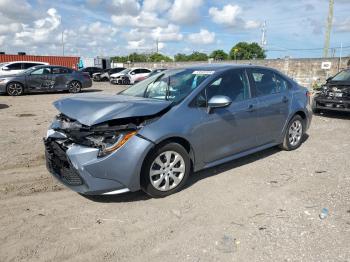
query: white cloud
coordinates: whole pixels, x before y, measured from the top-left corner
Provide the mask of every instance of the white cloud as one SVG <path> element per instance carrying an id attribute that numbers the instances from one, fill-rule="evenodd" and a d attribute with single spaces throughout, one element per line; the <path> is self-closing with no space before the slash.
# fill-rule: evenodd
<path id="1" fill-rule="evenodd" d="M 0 24 L 0 34 L 3 35 L 12 33 L 16 33 L 20 31 L 22 29 L 22 25 L 19 23 L 12 23 L 8 24 Z"/>
<path id="2" fill-rule="evenodd" d="M 30 27 L 29 25 L 23 25 L 23 31 L 19 32 L 15 34 L 15 44 L 21 45 L 24 43 L 31 43 L 29 42 L 40 43 L 49 42 L 51 39 L 51 33 L 55 31 L 60 25 L 60 21 L 61 17 L 54 8 L 50 8 L 47 12 L 48 17 L 34 21 L 34 27 Z"/>
<path id="3" fill-rule="evenodd" d="M 342 20 L 344 21 L 339 22 L 336 20 L 334 24 L 335 30 L 338 32 L 350 32 L 350 20 L 349 18 L 347 19 Z"/>
<path id="4" fill-rule="evenodd" d="M 133 16 L 138 14 L 140 10 L 141 7 L 139 2 L 136 0 L 112 0 L 110 3 L 110 4 L 111 9 L 109 10 L 115 13 L 123 15 L 131 15 Z"/>
<path id="5" fill-rule="evenodd" d="M 247 21 L 243 20 L 240 16 L 242 12 L 242 9 L 237 5 L 227 4 L 229 5 L 225 5 L 222 9 L 220 9 L 216 7 L 211 7 L 209 10 L 209 14 L 211 17 L 214 23 L 223 25 L 228 27 L 239 28 L 249 29 L 258 28 L 260 25 L 260 23 L 256 21 L 251 20 Z"/>
<path id="6" fill-rule="evenodd" d="M 161 19 L 154 13 L 142 11 L 139 15 L 135 16 L 125 15 L 112 15 L 111 19 L 114 24 L 118 26 L 130 27 L 143 28 L 155 28 L 160 26 L 164 26 L 167 24 L 167 20 Z"/>
<path id="7" fill-rule="evenodd" d="M 167 0 L 144 0 L 143 5 L 143 10 L 144 10 L 148 12 L 158 12 L 158 13 L 166 11 L 171 7 L 171 1 Z"/>
<path id="8" fill-rule="evenodd" d="M 31 5 L 29 4 L 27 0 L 0 0 L 0 17 L 2 21 L 0 22 L 4 23 L 4 19 L 12 21 L 16 21 L 27 22 L 34 18 L 34 10 L 33 10 Z"/>
<path id="9" fill-rule="evenodd" d="M 158 27 L 154 29 L 153 28 L 152 35 L 153 39 L 158 39 L 158 40 L 163 42 L 180 41 L 183 39 L 183 35 L 180 32 L 180 27 L 176 25 L 172 24 L 169 24 L 166 28 Z"/>
<path id="10" fill-rule="evenodd" d="M 172 21 L 181 24 L 189 24 L 195 22 L 199 17 L 198 13 L 200 8 L 203 3 L 203 0 L 175 0 L 170 10 L 169 11 L 169 16 Z"/>
<path id="11" fill-rule="evenodd" d="M 199 33 L 195 33 L 191 34 L 188 36 L 188 40 L 192 43 L 197 44 L 211 44 L 215 42 L 215 33 L 213 32 L 209 32 L 209 31 L 205 29 L 201 29 Z"/>

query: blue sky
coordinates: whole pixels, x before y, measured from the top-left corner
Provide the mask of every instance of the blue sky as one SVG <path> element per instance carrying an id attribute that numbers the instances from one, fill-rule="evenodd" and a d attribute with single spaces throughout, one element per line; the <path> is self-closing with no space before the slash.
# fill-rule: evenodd
<path id="1" fill-rule="evenodd" d="M 131 52 L 151 52 L 155 50 L 158 39 L 160 52 L 171 56 L 177 53 L 190 53 L 194 51 L 210 52 L 216 49 L 224 49 L 227 53 L 236 42 L 243 41 L 260 43 L 262 22 L 267 21 L 267 54 L 269 58 L 289 56 L 296 57 L 321 57 L 324 43 L 324 34 L 328 8 L 328 0 L 300 0 L 288 1 L 262 0 L 248 1 L 238 0 L 234 1 L 222 0 L 207 1 L 201 0 L 80 0 L 73 1 L 63 0 L 50 1 L 42 0 L 0 0 L 0 51 L 11 53 L 22 51 L 37 54 L 62 54 L 62 34 L 65 47 L 65 54 L 92 57 L 98 55 L 125 55 Z M 334 18 L 331 42 L 331 47 L 339 47 L 343 42 L 343 55 L 350 55 L 350 0 L 335 0 Z M 314 50 L 290 50 L 292 49 L 316 49 Z M 340 49 L 336 49 L 336 55 L 339 55 Z"/>

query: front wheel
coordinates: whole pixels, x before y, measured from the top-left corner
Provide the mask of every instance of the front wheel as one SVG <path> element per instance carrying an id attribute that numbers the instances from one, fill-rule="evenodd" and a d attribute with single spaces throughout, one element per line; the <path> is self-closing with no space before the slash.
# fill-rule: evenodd
<path id="1" fill-rule="evenodd" d="M 146 159 L 141 172 L 141 186 L 143 191 L 153 197 L 164 197 L 179 191 L 185 184 L 190 172 L 190 159 L 188 154 L 184 147 L 176 143 L 170 143 L 159 147 L 151 153 Z"/>
<path id="2" fill-rule="evenodd" d="M 7 94 L 11 96 L 19 96 L 23 94 L 24 90 L 23 85 L 19 83 L 12 83 L 8 84 L 8 85 L 6 89 Z"/>
<path id="3" fill-rule="evenodd" d="M 297 149 L 301 145 L 304 133 L 305 125 L 304 126 L 304 121 L 301 116 L 297 115 L 295 115 L 289 123 L 286 131 L 283 143 L 281 146 L 282 149 L 289 151 Z"/>
<path id="4" fill-rule="evenodd" d="M 77 81 L 73 81 L 69 83 L 68 88 L 70 89 L 68 89 L 70 93 L 79 93 L 81 90 L 81 86 L 80 82 Z"/>

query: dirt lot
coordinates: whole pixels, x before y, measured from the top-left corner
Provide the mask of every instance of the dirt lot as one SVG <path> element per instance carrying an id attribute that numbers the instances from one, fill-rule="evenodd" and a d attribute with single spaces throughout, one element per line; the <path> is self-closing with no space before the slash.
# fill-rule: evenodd
<path id="1" fill-rule="evenodd" d="M 293 152 L 285 152 L 275 148 L 214 168 L 193 175 L 187 188 L 179 193 L 164 199 L 150 199 L 140 192 L 95 199 L 87 199 L 65 188 L 51 178 L 45 168 L 42 139 L 51 120 L 56 113 L 52 101 L 69 94 L 56 93 L 14 97 L 0 96 L 0 261 L 350 261 L 350 115 L 330 114 L 314 117 L 309 136 L 301 148 Z M 122 88 L 106 84 L 95 84 L 91 90 L 114 93 Z M 329 209 L 329 216 L 322 220 L 318 217 L 323 207 Z"/>

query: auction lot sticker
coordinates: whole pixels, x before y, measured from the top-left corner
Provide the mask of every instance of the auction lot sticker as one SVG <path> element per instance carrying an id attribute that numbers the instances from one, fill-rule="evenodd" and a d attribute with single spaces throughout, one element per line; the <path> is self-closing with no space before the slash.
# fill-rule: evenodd
<path id="1" fill-rule="evenodd" d="M 200 75 L 211 75 L 215 73 L 215 71 L 195 71 L 191 74 Z"/>

